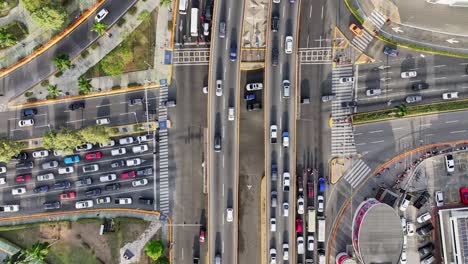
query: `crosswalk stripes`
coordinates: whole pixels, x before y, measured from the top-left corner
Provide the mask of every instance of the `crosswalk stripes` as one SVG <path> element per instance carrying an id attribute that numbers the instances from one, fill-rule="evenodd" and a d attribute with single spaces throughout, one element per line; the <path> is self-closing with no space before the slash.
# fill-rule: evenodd
<path id="1" fill-rule="evenodd" d="M 168 158 L 169 160 L 168 145 L 168 132 L 167 128 L 159 128 L 159 139 L 158 143 L 159 149 L 159 161 L 158 165 L 159 181 L 159 210 L 165 214 L 169 214 L 170 205 L 169 203 L 170 199 L 169 194 L 169 165 Z M 166 101 L 168 97 L 168 86 L 164 86 L 159 89 L 159 94 L 158 121 L 167 121 L 167 107 L 160 102 Z"/>
<path id="2" fill-rule="evenodd" d="M 352 45 L 361 51 L 364 52 L 367 47 L 372 40 L 373 40 L 373 36 L 369 33 L 367 31 L 363 30 L 362 33 L 362 35 L 358 36 L 356 35 L 351 42 Z"/>
<path id="3" fill-rule="evenodd" d="M 347 171 L 344 177 L 345 180 L 354 188 L 356 188 L 364 179 L 371 171 L 370 167 L 364 162 L 360 159 L 355 163 L 354 163 L 351 169 Z"/>
<path id="4" fill-rule="evenodd" d="M 368 17 L 371 22 L 375 25 L 378 30 L 380 30 L 387 20 L 387 18 L 382 14 L 379 11 L 375 10 L 374 10 L 369 17 Z"/>
<path id="5" fill-rule="evenodd" d="M 338 67 L 333 69 L 332 74 L 332 92 L 337 97 L 332 102 L 332 116 L 333 122 L 331 132 L 331 140 L 332 156 L 351 156 L 357 154 L 354 142 L 354 137 L 352 125 L 348 122 L 351 114 L 351 108 L 347 107 L 342 107 L 341 102 L 349 102 L 353 101 L 353 88 L 354 82 L 341 83 L 340 79 L 344 77 L 353 77 L 353 70 L 352 66 L 345 66 L 343 67 Z"/>
<path id="6" fill-rule="evenodd" d="M 208 48 L 196 48 L 192 49 L 176 49 L 173 51 L 172 60 L 173 65 L 207 65 L 209 64 L 210 54 L 210 49 Z"/>

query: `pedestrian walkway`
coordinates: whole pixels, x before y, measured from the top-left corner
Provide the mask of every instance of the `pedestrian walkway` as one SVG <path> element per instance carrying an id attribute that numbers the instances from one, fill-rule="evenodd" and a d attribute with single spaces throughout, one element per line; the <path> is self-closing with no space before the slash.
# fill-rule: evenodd
<path id="1" fill-rule="evenodd" d="M 208 48 L 199 48 L 195 49 L 175 49 L 173 52 L 173 66 L 194 65 L 207 65 L 209 64 L 210 54 L 210 49 Z"/>
<path id="2" fill-rule="evenodd" d="M 170 197 L 169 192 L 169 163 L 168 140 L 168 127 L 160 127 L 159 130 L 158 144 L 159 148 L 159 165 L 158 169 L 159 181 L 159 211 L 165 214 L 169 214 L 170 205 L 169 201 Z M 164 86 L 159 89 L 159 94 L 158 98 L 159 102 L 158 113 L 158 122 L 165 122 L 168 118 L 167 111 L 167 107 L 161 103 L 168 99 L 168 86 Z"/>
<path id="3" fill-rule="evenodd" d="M 302 64 L 331 64 L 332 60 L 332 48 L 330 47 L 326 48 L 321 47 L 319 48 L 299 48 L 299 62 Z"/>
<path id="4" fill-rule="evenodd" d="M 363 28 L 362 33 L 363 33 L 361 36 L 357 36 L 357 35 L 352 39 L 351 44 L 359 50 L 359 51 L 364 52 L 368 46 L 371 41 L 373 40 L 373 36 L 365 30 Z"/>
<path id="5" fill-rule="evenodd" d="M 377 10 L 373 10 L 370 16 L 366 18 L 368 19 L 373 23 L 377 30 L 380 30 L 383 26 L 387 20 L 387 18 L 382 14 L 378 11 Z"/>
<path id="6" fill-rule="evenodd" d="M 355 163 L 354 163 L 349 171 L 348 170 L 344 176 L 344 179 L 354 188 L 358 187 L 359 185 L 371 171 L 371 168 L 361 159 L 360 159 Z"/>
<path id="7" fill-rule="evenodd" d="M 332 135 L 331 139 L 332 155 L 334 157 L 338 157 L 351 156 L 357 154 L 354 139 L 353 130 L 350 118 L 352 107 L 342 107 L 343 102 L 353 102 L 353 92 L 354 82 L 342 83 L 339 80 L 344 77 L 352 77 L 353 73 L 353 66 L 346 66 L 344 67 L 338 67 L 333 69 L 332 74 L 332 93 L 336 95 L 336 99 L 332 101 L 332 127 L 331 131 Z"/>

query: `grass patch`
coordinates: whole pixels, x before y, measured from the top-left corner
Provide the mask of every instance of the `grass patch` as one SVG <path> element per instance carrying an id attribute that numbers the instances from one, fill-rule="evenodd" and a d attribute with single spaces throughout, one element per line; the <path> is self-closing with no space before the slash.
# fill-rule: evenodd
<path id="1" fill-rule="evenodd" d="M 84 75 L 85 78 L 93 78 L 103 76 L 115 76 L 123 73 L 137 71 L 145 70 L 149 68 L 153 68 L 155 49 L 155 20 L 156 14 L 152 11 L 149 21 L 144 21 L 131 33 L 123 40 L 121 44 L 104 57 L 101 61 L 87 71 Z"/>
<path id="2" fill-rule="evenodd" d="M 0 17 L 2 17 L 7 16 L 10 10 L 17 6 L 18 2 L 18 0 L 2 0 L 4 1 L 0 1 Z"/>
<path id="3" fill-rule="evenodd" d="M 437 113 L 441 112 L 460 111 L 468 109 L 468 100 L 462 100 L 458 101 L 444 102 L 439 103 L 418 105 L 411 106 L 407 106 L 407 113 L 403 117 L 409 117 L 421 115 L 425 115 Z M 370 112 L 357 113 L 353 115 L 353 124 L 357 125 L 361 124 L 388 120 L 400 118 L 397 115 L 398 109 L 388 109 Z"/>
<path id="4" fill-rule="evenodd" d="M 18 21 L 14 21 L 10 23 L 1 27 L 0 26 L 0 31 L 5 31 L 5 32 L 13 35 L 12 43 L 8 43 L 4 42 L 0 43 L 0 49 L 4 49 L 12 46 L 24 39 L 28 35 L 28 31 L 26 26 L 22 23 Z"/>
<path id="5" fill-rule="evenodd" d="M 0 232 L 5 232 L 19 230 L 25 229 L 38 227 L 42 225 L 55 225 L 57 224 L 68 225 L 71 223 L 68 221 L 61 221 L 59 222 L 49 222 L 37 223 L 25 224 L 10 226 L 0 226 Z M 2 233 L 1 235 L 3 236 L 4 234 Z"/>
<path id="6" fill-rule="evenodd" d="M 100 264 L 102 263 L 94 254 L 91 248 L 88 248 L 82 245 L 75 245 L 71 246 L 70 244 L 62 243 L 55 243 L 50 249 L 50 251 L 46 259 L 49 263 L 66 264 L 80 263 L 93 264 Z"/>

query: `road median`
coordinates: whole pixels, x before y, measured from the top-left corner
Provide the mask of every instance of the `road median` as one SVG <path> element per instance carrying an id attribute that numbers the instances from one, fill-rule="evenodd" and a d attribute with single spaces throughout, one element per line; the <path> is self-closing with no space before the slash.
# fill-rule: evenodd
<path id="1" fill-rule="evenodd" d="M 368 112 L 357 113 L 352 115 L 352 121 L 353 125 L 357 125 L 398 119 L 414 117 L 418 116 L 429 115 L 440 113 L 450 112 L 463 111 L 468 109 L 468 99 L 464 100 L 461 100 L 445 102 L 427 104 L 407 106 L 405 105 L 401 105 L 392 109 L 387 109 Z"/>

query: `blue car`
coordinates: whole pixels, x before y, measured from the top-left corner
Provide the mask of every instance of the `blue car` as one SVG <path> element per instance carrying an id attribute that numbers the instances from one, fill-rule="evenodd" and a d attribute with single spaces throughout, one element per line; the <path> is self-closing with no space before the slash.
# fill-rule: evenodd
<path id="1" fill-rule="evenodd" d="M 397 50 L 390 47 L 386 47 L 388 46 L 384 47 L 383 53 L 389 56 L 393 56 L 394 57 L 398 56 L 399 52 Z"/>
<path id="2" fill-rule="evenodd" d="M 234 43 L 231 45 L 230 52 L 230 57 L 229 57 L 231 61 L 236 61 L 237 57 L 237 47 L 236 43 Z"/>
<path id="3" fill-rule="evenodd" d="M 324 192 L 325 190 L 325 181 L 323 177 L 321 177 L 318 179 L 319 185 L 319 190 L 320 192 Z"/>
<path id="4" fill-rule="evenodd" d="M 34 189 L 33 190 L 34 193 L 39 193 L 48 192 L 49 190 L 49 186 L 45 185 L 43 186 L 39 186 Z"/>
<path id="5" fill-rule="evenodd" d="M 71 182 L 69 181 L 60 181 L 56 182 L 53 186 L 53 189 L 57 190 L 66 189 L 70 188 L 71 186 Z"/>
<path id="6" fill-rule="evenodd" d="M 64 158 L 64 162 L 65 164 L 69 164 L 78 163 L 80 161 L 80 157 L 77 155 L 71 155 L 73 156 L 68 156 Z"/>
<path id="7" fill-rule="evenodd" d="M 245 100 L 248 101 L 255 100 L 256 98 L 255 94 L 245 94 L 244 97 Z"/>

